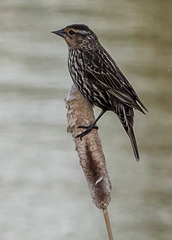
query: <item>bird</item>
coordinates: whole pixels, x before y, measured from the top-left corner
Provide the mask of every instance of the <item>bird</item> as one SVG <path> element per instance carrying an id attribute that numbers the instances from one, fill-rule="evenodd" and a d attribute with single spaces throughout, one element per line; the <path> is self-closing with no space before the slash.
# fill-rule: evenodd
<path id="1" fill-rule="evenodd" d="M 72 79 L 76 87 L 82 95 L 85 98 L 90 102 L 92 106 L 96 106 L 100 108 L 101 112 L 92 124 L 88 126 L 77 126 L 86 130 L 76 136 L 76 138 L 81 138 L 92 131 L 93 128 L 98 128 L 96 125 L 97 121 L 101 118 L 106 111 L 111 111 L 115 113 L 121 122 L 123 127 L 130 139 L 134 154 L 137 161 L 139 161 L 139 152 L 133 128 L 134 120 L 134 110 L 137 110 L 145 114 L 145 111 L 148 111 L 141 101 L 133 88 L 127 79 L 121 71 L 114 60 L 101 44 L 98 39 L 97 35 L 85 24 L 74 24 L 66 26 L 66 27 L 56 31 L 51 32 L 65 39 L 68 47 L 68 68 Z"/>

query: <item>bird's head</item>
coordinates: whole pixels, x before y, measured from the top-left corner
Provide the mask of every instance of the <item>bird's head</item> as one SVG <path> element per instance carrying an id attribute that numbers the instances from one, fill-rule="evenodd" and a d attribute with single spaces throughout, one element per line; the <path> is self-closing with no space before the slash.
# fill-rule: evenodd
<path id="1" fill-rule="evenodd" d="M 98 39 L 94 32 L 87 26 L 83 24 L 72 24 L 74 25 L 70 25 L 62 29 L 55 31 L 51 32 L 53 33 L 60 36 L 64 38 L 67 43 L 69 48 L 74 49 L 84 49 L 84 48 L 88 49 L 92 49 L 96 47 L 98 40 Z"/>

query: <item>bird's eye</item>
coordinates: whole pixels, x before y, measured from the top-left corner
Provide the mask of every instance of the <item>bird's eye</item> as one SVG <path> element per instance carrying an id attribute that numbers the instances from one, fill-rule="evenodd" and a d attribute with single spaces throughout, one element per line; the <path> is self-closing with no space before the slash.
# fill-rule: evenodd
<path id="1" fill-rule="evenodd" d="M 75 34 L 76 33 L 72 30 L 70 30 L 69 33 L 71 35 Z"/>

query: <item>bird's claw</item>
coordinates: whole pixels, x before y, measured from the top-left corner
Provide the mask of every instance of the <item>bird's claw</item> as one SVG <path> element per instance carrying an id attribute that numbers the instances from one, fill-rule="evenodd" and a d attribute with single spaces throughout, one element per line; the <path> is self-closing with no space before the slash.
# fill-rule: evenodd
<path id="1" fill-rule="evenodd" d="M 92 126 L 94 127 L 90 126 L 78 126 L 77 128 L 89 129 L 90 127 L 91 131 L 93 129 L 98 129 L 98 126 Z"/>
<path id="2" fill-rule="evenodd" d="M 87 129 L 86 131 L 82 132 L 82 133 L 77 135 L 75 138 L 80 138 L 82 141 L 82 137 L 83 137 L 89 133 L 90 133 L 92 129 Z"/>
<path id="3" fill-rule="evenodd" d="M 78 128 L 83 128 L 87 130 L 83 132 L 82 133 L 77 135 L 75 138 L 80 138 L 82 141 L 82 137 L 83 137 L 88 134 L 93 130 L 91 129 L 98 129 L 98 126 L 94 126 L 90 125 L 91 126 L 78 126 Z"/>

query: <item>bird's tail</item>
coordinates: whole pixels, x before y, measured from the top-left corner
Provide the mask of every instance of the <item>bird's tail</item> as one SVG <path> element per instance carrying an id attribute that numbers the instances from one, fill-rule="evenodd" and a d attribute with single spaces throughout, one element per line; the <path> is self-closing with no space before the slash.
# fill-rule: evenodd
<path id="1" fill-rule="evenodd" d="M 130 126 L 127 130 L 125 129 L 130 139 L 134 154 L 137 161 L 139 161 L 139 155 L 138 148 L 135 136 L 133 129 L 134 128 Z"/>
<path id="2" fill-rule="evenodd" d="M 137 161 L 139 161 L 139 154 L 136 140 L 135 135 L 133 129 L 133 124 L 134 112 L 132 108 L 125 106 L 121 104 L 119 106 L 118 104 L 117 112 L 116 112 L 124 128 L 130 139 L 134 154 Z"/>

